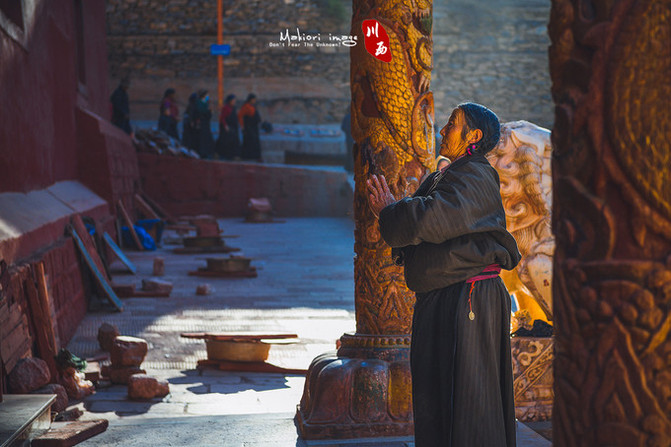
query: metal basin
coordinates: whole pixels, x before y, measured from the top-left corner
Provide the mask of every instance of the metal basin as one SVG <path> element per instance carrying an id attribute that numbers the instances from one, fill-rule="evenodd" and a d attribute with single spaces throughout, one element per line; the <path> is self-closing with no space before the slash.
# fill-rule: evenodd
<path id="1" fill-rule="evenodd" d="M 242 362 L 262 362 L 268 359 L 270 344 L 259 341 L 228 341 L 206 340 L 206 347 L 208 359 L 213 360 L 224 360 Z"/>

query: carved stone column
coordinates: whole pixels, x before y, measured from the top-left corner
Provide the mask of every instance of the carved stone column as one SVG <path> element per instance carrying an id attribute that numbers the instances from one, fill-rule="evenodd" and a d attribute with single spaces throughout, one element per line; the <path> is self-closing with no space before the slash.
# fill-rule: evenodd
<path id="1" fill-rule="evenodd" d="M 555 405 L 553 411 L 553 443 L 558 446 L 667 446 L 671 437 L 671 284 L 671 110 L 668 103 L 671 98 L 671 2 L 667 0 L 554 0 L 549 30 L 552 40 L 550 65 L 556 109 L 553 162 L 554 198 L 553 227 L 556 237 L 553 286 L 555 329 Z"/>
<path id="2" fill-rule="evenodd" d="M 297 420 L 302 436 L 307 439 L 396 436 L 413 435 L 409 353 L 414 294 L 406 288 L 402 269 L 392 263 L 390 249 L 381 238 L 377 221 L 368 207 L 366 181 L 372 174 L 384 174 L 394 194 L 400 198 L 415 191 L 423 174 L 435 168 L 435 139 L 433 125 L 433 97 L 429 87 L 432 58 L 432 0 L 354 0 L 351 36 L 357 36 L 357 45 L 351 48 L 352 134 L 355 141 L 355 187 L 354 207 L 356 223 L 355 238 L 355 298 L 357 333 L 343 335 L 338 353 L 322 355 L 314 360 L 308 373 L 304 393 L 297 414 Z M 389 37 L 390 62 L 379 60 L 366 50 L 363 20 L 374 19 Z"/>

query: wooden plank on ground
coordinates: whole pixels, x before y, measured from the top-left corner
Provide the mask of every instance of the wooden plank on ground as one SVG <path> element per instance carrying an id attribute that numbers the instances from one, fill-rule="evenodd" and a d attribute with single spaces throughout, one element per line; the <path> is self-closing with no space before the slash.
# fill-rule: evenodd
<path id="1" fill-rule="evenodd" d="M 92 236 L 95 246 L 104 266 L 107 276 L 110 280 L 112 276 L 110 267 L 110 263 L 108 259 L 108 253 L 105 248 L 105 244 L 103 241 L 103 233 L 99 222 L 92 218 L 87 217 L 82 219 L 86 223 L 90 223 L 94 228 L 94 233 Z"/>
<path id="2" fill-rule="evenodd" d="M 100 290 L 104 293 L 106 297 L 119 311 L 123 311 L 123 304 L 119 299 L 96 265 L 87 251 L 81 239 L 74 228 L 71 225 L 70 232 L 75 240 L 76 244 L 86 263 L 93 273 Z"/>
<path id="3" fill-rule="evenodd" d="M 126 266 L 131 273 L 136 274 L 137 270 L 136 266 L 127 258 L 121 249 L 114 241 L 110 235 L 106 231 L 103 235 L 103 237 L 108 246 L 122 263 Z"/>
<path id="4" fill-rule="evenodd" d="M 248 341 L 271 340 L 283 339 L 298 338 L 298 334 L 282 334 L 252 333 L 213 333 L 199 332 L 197 333 L 181 333 L 180 336 L 184 338 L 204 339 L 208 340 L 227 341 Z"/>
<path id="5" fill-rule="evenodd" d="M 134 199 L 136 205 L 140 212 L 148 219 L 154 219 L 163 220 L 155 211 L 139 194 L 135 194 Z"/>
<path id="6" fill-rule="evenodd" d="M 128 227 L 133 240 L 138 250 L 143 251 L 144 249 L 136 232 L 134 228 L 133 222 L 126 210 L 121 200 L 119 199 L 117 204 L 122 217 L 125 222 L 127 227 Z"/>
<path id="7" fill-rule="evenodd" d="M 146 203 L 150 205 L 161 218 L 169 222 L 174 222 L 175 220 L 171 215 L 156 202 L 152 199 L 145 193 L 141 192 L 140 194 Z"/>
<path id="8" fill-rule="evenodd" d="M 74 228 L 77 232 L 93 261 L 104 276 L 108 282 L 110 279 L 104 264 L 98 252 L 94 241 L 88 231 L 80 215 L 77 214 L 73 216 L 71 220 Z"/>
<path id="9" fill-rule="evenodd" d="M 105 431 L 108 427 L 109 422 L 105 419 L 98 419 L 96 420 L 65 422 L 57 422 L 53 423 L 51 428 L 45 433 L 31 441 L 31 447 L 71 447 Z"/>
<path id="10" fill-rule="evenodd" d="M 57 373 L 56 364 L 54 358 L 57 352 L 55 333 L 55 323 L 52 319 L 49 304 L 50 298 L 46 281 L 46 277 L 44 267 L 44 263 L 41 261 L 33 265 L 34 280 L 29 274 L 24 283 L 24 289 L 27 296 L 33 322 L 35 329 L 35 334 L 38 353 L 38 357 L 44 360 L 48 366 L 53 378 L 55 378 Z"/>

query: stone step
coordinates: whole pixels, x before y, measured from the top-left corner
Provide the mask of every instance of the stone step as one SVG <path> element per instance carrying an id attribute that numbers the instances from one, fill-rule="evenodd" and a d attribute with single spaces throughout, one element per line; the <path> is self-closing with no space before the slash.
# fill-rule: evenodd
<path id="1" fill-rule="evenodd" d="M 51 422 L 51 406 L 56 398 L 56 394 L 34 395 L 13 395 L 3 395 L 3 400 L 0 404 L 0 447 L 15 447 L 29 445 L 31 439 L 42 434 L 50 428 Z"/>

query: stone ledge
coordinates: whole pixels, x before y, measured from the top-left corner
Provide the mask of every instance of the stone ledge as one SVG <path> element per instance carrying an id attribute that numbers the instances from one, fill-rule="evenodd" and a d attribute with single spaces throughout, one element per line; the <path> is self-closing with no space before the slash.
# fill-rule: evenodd
<path id="1" fill-rule="evenodd" d="M 48 188 L 24 193 L 8 192 L 0 194 L 0 255 L 8 264 L 28 257 L 40 249 L 49 245 L 63 236 L 65 227 L 73 214 L 84 213 L 99 220 L 108 214 L 108 206 L 104 200 L 80 183 L 76 181 L 63 181 L 54 184 Z"/>

